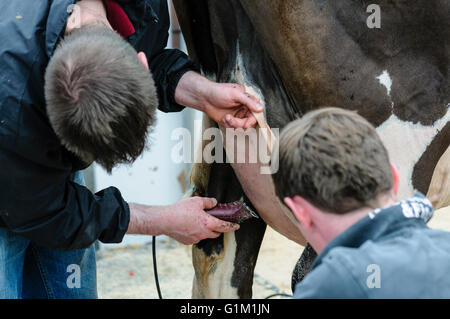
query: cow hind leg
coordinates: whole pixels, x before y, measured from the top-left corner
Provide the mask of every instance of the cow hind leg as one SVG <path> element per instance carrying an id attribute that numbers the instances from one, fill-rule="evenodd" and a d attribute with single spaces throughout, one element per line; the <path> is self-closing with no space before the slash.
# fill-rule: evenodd
<path id="1" fill-rule="evenodd" d="M 239 231 L 223 234 L 219 238 L 203 240 L 192 248 L 193 262 L 195 274 L 193 284 L 192 297 L 196 299 L 203 298 L 252 298 L 253 273 L 260 247 L 265 232 L 266 224 L 260 219 L 251 219 L 242 223 Z M 239 200 L 243 200 L 254 210 L 254 208 L 245 196 L 241 186 L 231 166 L 225 162 L 208 164 L 203 162 L 197 161 L 191 172 L 191 183 L 195 189 L 193 195 L 215 197 L 219 203 L 226 203 Z M 216 125 L 208 118 L 204 118 L 203 125 L 203 130 Z M 202 152 L 205 146 L 204 141 L 199 151 Z"/>
<path id="2" fill-rule="evenodd" d="M 295 288 L 298 283 L 302 281 L 309 272 L 317 256 L 317 254 L 310 244 L 307 244 L 304 249 L 301 255 L 294 268 L 291 281 L 291 288 L 293 293 L 295 292 Z"/>
<path id="3" fill-rule="evenodd" d="M 248 299 L 252 297 L 252 291 L 254 270 L 262 241 L 265 233 L 266 225 L 261 219 L 251 219 L 242 223 L 240 229 L 235 232 L 225 233 L 218 238 L 205 240 L 193 246 L 193 262 L 195 273 L 192 295 L 194 299 L 203 298 L 213 299 L 228 298 L 240 298 Z"/>

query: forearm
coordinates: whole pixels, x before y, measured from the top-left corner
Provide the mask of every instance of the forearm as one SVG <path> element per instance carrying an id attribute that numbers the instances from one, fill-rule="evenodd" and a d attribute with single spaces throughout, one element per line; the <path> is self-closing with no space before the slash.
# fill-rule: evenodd
<path id="1" fill-rule="evenodd" d="M 215 83 L 209 80 L 205 77 L 193 71 L 189 71 L 184 74 L 179 81 L 175 91 L 175 99 L 176 103 L 184 106 L 193 108 L 201 111 L 205 111 L 205 108 L 209 105 L 209 101 L 207 100 L 208 92 Z"/>
<path id="2" fill-rule="evenodd" d="M 167 209 L 165 206 L 150 206 L 132 203 L 129 203 L 130 213 L 130 220 L 127 232 L 127 234 L 141 234 L 157 236 L 163 234 L 164 224 L 166 218 L 165 214 Z"/>
<path id="3" fill-rule="evenodd" d="M 206 238 L 217 238 L 223 232 L 234 231 L 238 229 L 239 225 L 223 221 L 213 217 L 205 212 L 204 209 L 212 209 L 218 202 L 212 198 L 207 198 L 193 197 L 182 200 L 174 205 L 160 207 L 135 204 L 129 204 L 130 210 L 130 220 L 127 232 L 129 234 L 166 235 L 184 244 L 194 244 Z"/>

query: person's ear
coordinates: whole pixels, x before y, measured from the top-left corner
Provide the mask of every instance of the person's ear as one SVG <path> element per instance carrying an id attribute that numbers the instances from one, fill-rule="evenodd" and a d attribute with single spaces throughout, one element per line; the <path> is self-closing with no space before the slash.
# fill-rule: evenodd
<path id="1" fill-rule="evenodd" d="M 147 70 L 148 71 L 149 71 L 149 67 L 147 58 L 145 53 L 143 52 L 139 52 L 138 55 L 138 57 Z"/>
<path id="2" fill-rule="evenodd" d="M 311 227 L 312 221 L 308 211 L 303 204 L 302 198 L 300 196 L 296 195 L 292 197 L 285 197 L 284 200 L 285 204 L 289 207 L 292 212 L 302 226 L 309 230 Z"/>
<path id="3" fill-rule="evenodd" d="M 391 163 L 390 165 L 391 165 L 393 180 L 393 190 L 395 195 L 397 195 L 399 188 L 399 182 L 400 184 L 399 178 L 399 174 L 397 169 L 395 165 Z"/>

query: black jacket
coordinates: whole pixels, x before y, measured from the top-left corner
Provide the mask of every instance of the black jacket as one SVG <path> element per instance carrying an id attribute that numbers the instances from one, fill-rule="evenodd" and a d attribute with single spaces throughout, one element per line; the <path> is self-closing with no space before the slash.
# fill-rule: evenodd
<path id="1" fill-rule="evenodd" d="M 111 187 L 94 194 L 86 188 L 71 181 L 74 172 L 86 166 L 61 145 L 50 125 L 46 113 L 44 93 L 44 77 L 45 69 L 59 39 L 64 33 L 66 23 L 69 13 L 68 7 L 77 0 L 18 0 L 14 1 L 0 1 L 0 225 L 41 245 L 60 250 L 87 248 L 97 239 L 107 243 L 120 242 L 128 228 L 129 218 L 129 208 L 117 188 Z M 137 32 L 127 39 L 138 50 L 146 53 L 157 86 L 161 110 L 167 112 L 178 111 L 184 108 L 174 102 L 174 90 L 181 76 L 188 70 L 198 70 L 185 54 L 177 50 L 164 50 L 168 39 L 169 19 L 167 1 L 163 0 L 120 1 Z"/>

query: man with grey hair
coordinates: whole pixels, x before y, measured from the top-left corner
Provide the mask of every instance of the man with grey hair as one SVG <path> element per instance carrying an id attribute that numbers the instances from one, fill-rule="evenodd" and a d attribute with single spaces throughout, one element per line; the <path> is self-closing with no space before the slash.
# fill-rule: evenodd
<path id="1" fill-rule="evenodd" d="M 293 217 L 297 222 L 298 229 L 318 254 L 310 271 L 296 287 L 294 297 L 299 298 L 450 298 L 450 280 L 447 274 L 450 263 L 450 232 L 429 229 L 426 224 L 433 214 L 433 207 L 426 197 L 417 192 L 414 197 L 397 202 L 396 195 L 400 181 L 396 168 L 390 164 L 387 152 L 373 126 L 355 112 L 337 108 L 324 108 L 308 113 L 302 118 L 288 124 L 281 133 L 279 159 L 279 171 L 273 176 L 278 197 L 289 207 Z"/>
<path id="2" fill-rule="evenodd" d="M 192 244 L 206 238 L 214 238 L 225 232 L 236 230 L 238 225 L 222 222 L 203 211 L 216 206 L 214 198 L 189 198 L 170 206 L 158 207 L 127 203 L 116 188 L 111 187 L 94 194 L 81 184 L 80 172 L 95 160 L 109 171 L 117 164 L 133 162 L 142 152 L 149 129 L 154 123 L 156 107 L 165 112 L 174 112 L 190 107 L 203 111 L 216 121 L 228 127 L 251 127 L 257 122 L 250 113 L 263 111 L 259 102 L 246 95 L 244 88 L 236 84 L 222 84 L 213 82 L 200 75 L 198 67 L 181 50 L 165 49 L 168 40 L 169 18 L 166 0 L 68 0 L 50 1 L 21 0 L 0 2 L 1 37 L 0 50 L 0 181 L 0 298 L 93 298 L 97 297 L 94 241 L 100 240 L 106 243 L 120 242 L 125 234 L 167 235 L 185 244 Z M 66 283 L 74 265 L 79 268 L 80 284 L 74 287 Z"/>

